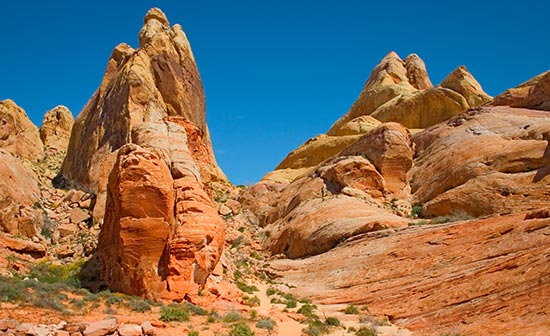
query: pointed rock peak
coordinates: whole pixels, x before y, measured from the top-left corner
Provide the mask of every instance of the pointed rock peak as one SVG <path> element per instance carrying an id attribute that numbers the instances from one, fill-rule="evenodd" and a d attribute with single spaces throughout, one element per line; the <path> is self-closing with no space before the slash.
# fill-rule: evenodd
<path id="1" fill-rule="evenodd" d="M 365 89 L 370 89 L 379 86 L 397 84 L 408 81 L 407 77 L 407 73 L 403 62 L 396 52 L 392 51 L 386 55 L 372 71 L 365 85 Z"/>
<path id="2" fill-rule="evenodd" d="M 144 18 L 144 24 L 146 24 L 151 20 L 156 20 L 160 22 L 160 23 L 164 25 L 169 26 L 169 22 L 166 16 L 162 10 L 156 7 L 149 9 Z"/>
<path id="3" fill-rule="evenodd" d="M 147 43 L 156 35 L 161 32 L 169 30 L 169 24 L 168 20 L 165 15 L 160 9 L 156 8 L 151 8 L 147 13 L 144 19 L 144 25 L 140 31 L 139 36 L 139 43 L 140 47 L 145 45 Z"/>
<path id="4" fill-rule="evenodd" d="M 390 51 L 383 59 L 384 60 L 392 58 L 395 58 L 401 61 L 401 59 L 398 54 L 394 51 Z"/>
<path id="5" fill-rule="evenodd" d="M 458 67 L 452 72 L 441 82 L 440 86 L 453 90 L 461 94 L 466 100 L 471 108 L 485 103 L 491 100 L 492 98 L 484 92 L 480 84 L 471 74 L 464 65 Z"/>
<path id="6" fill-rule="evenodd" d="M 410 84 L 417 89 L 422 90 L 427 89 L 433 87 L 428 75 L 424 61 L 416 54 L 413 53 L 406 57 L 404 61 L 408 79 Z"/>

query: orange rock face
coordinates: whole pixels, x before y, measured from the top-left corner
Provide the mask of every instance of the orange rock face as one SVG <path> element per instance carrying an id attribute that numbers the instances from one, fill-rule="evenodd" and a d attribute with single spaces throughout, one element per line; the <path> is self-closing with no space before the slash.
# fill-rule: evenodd
<path id="1" fill-rule="evenodd" d="M 490 214 L 525 210 L 549 205 L 550 201 L 548 190 L 550 183 L 550 156 L 548 146 L 550 138 L 550 116 L 548 112 L 505 107 L 484 107 L 461 115 L 415 135 L 414 140 L 417 145 L 417 155 L 414 167 L 411 172 L 413 193 L 412 202 L 423 205 L 422 213 L 426 216 L 461 215 L 478 216 Z"/>
<path id="2" fill-rule="evenodd" d="M 169 168 L 157 153 L 143 149 L 135 145 L 126 145 L 119 152 L 118 159 L 109 179 L 109 190 L 107 200 L 105 221 L 100 234 L 98 248 L 99 255 L 102 262 L 102 276 L 112 290 L 134 295 L 147 296 L 154 298 L 164 291 L 165 287 L 162 279 L 166 277 L 167 247 L 174 221 L 173 207 L 174 203 L 174 188 Z"/>
<path id="3" fill-rule="evenodd" d="M 98 249 L 103 267 L 102 275 L 111 288 L 127 293 L 158 299 L 165 298 L 179 301 L 197 294 L 203 287 L 219 260 L 224 243 L 224 226 L 211 199 L 202 187 L 200 170 L 196 165 L 189 147 L 186 128 L 172 121 L 142 123 L 132 131 L 132 144 L 123 146 L 119 152 L 116 166 L 111 173 L 107 197 L 105 222 L 102 228 Z"/>
<path id="4" fill-rule="evenodd" d="M 34 172 L 22 164 L 22 162 L 11 154 L 0 150 L 0 229 L 4 232 L 30 238 L 36 236 L 40 231 L 43 222 L 42 211 L 34 206 L 40 200 L 40 190 L 38 184 L 38 178 Z"/>
<path id="5" fill-rule="evenodd" d="M 16 157 L 34 162 L 41 160 L 44 154 L 42 142 L 39 135 L 38 129 L 30 120 L 24 110 L 17 105 L 11 100 L 0 101 L 0 148 L 15 155 Z"/>
<path id="6" fill-rule="evenodd" d="M 541 335 L 546 333 L 550 324 L 550 312 L 547 299 L 550 292 L 548 257 L 550 250 L 550 220 L 547 213 L 521 214 L 442 225 L 412 227 L 389 234 L 367 234 L 353 238 L 326 253 L 301 260 L 286 260 L 274 261 L 271 266 L 282 276 L 282 281 L 291 285 L 293 294 L 327 304 L 343 303 L 368 306 L 369 312 L 388 316 L 392 322 L 410 329 L 417 335 L 463 334 L 468 335 Z"/>
<path id="7" fill-rule="evenodd" d="M 502 106 L 520 107 L 525 108 L 550 111 L 550 70 L 535 77 L 515 88 L 510 89 L 495 98 L 491 105 Z"/>

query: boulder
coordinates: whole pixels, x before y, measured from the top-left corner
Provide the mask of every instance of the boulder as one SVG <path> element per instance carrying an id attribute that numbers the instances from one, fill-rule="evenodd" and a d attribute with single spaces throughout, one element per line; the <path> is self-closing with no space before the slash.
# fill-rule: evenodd
<path id="1" fill-rule="evenodd" d="M 104 320 L 90 323 L 86 328 L 83 333 L 84 336 L 105 336 L 110 334 L 114 332 L 117 328 L 117 319 L 106 319 Z"/>

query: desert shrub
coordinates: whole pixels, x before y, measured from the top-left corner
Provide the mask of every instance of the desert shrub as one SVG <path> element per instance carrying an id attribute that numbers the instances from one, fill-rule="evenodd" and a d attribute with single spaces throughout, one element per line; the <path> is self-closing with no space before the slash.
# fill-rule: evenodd
<path id="1" fill-rule="evenodd" d="M 306 317 L 311 318 L 316 316 L 314 313 L 315 309 L 317 309 L 318 308 L 314 305 L 310 304 L 304 304 L 299 308 L 297 312 L 305 316 Z"/>
<path id="2" fill-rule="evenodd" d="M 64 284 L 74 288 L 80 288 L 80 282 L 78 275 L 84 262 L 82 261 L 78 261 L 73 263 L 65 265 L 61 264 L 54 264 L 47 262 L 41 262 L 33 266 L 30 271 L 28 277 L 37 279 L 41 283 L 52 283 Z"/>
<path id="3" fill-rule="evenodd" d="M 240 322 L 235 324 L 231 325 L 229 333 L 229 336 L 252 336 L 256 335 L 254 333 L 247 324 L 243 322 Z"/>
<path id="4" fill-rule="evenodd" d="M 259 291 L 257 287 L 253 285 L 248 285 L 241 281 L 236 281 L 236 284 L 238 288 L 242 291 L 246 293 L 251 294 L 254 292 L 255 292 Z"/>
<path id="5" fill-rule="evenodd" d="M 346 314 L 357 314 L 359 313 L 359 309 L 354 305 L 348 305 L 345 309 L 341 310 Z"/>
<path id="6" fill-rule="evenodd" d="M 242 315 L 238 312 L 234 310 L 231 310 L 231 311 L 224 315 L 222 319 L 223 321 L 229 323 L 238 321 L 243 319 Z"/>
<path id="7" fill-rule="evenodd" d="M 22 283 L 16 279 L 12 278 L 8 278 L 0 276 L 0 301 L 16 301 L 20 299 L 23 295 L 24 287 Z"/>
<path id="8" fill-rule="evenodd" d="M 268 317 L 266 317 L 261 319 L 256 323 L 256 327 L 262 329 L 273 330 L 275 326 L 275 322 L 270 318 Z"/>
<path id="9" fill-rule="evenodd" d="M 259 306 L 261 302 L 260 303 L 260 299 L 256 296 L 255 295 L 251 297 L 247 296 L 244 296 L 243 298 L 245 301 L 246 305 L 250 306 L 251 307 Z"/>
<path id="10" fill-rule="evenodd" d="M 205 316 L 209 313 L 207 311 L 200 307 L 191 303 L 186 303 L 186 307 L 189 312 L 195 315 L 204 316 Z"/>
<path id="11" fill-rule="evenodd" d="M 378 334 L 375 328 L 373 327 L 362 327 L 356 331 L 355 335 L 358 336 L 377 336 Z"/>
<path id="12" fill-rule="evenodd" d="M 294 299 L 290 299 L 286 301 L 286 307 L 289 308 L 296 308 L 297 306 L 297 301 Z"/>
<path id="13" fill-rule="evenodd" d="M 306 335 L 311 336 L 318 336 L 322 334 L 325 334 L 329 332 L 328 326 L 326 325 L 317 318 L 313 319 L 314 318 L 310 318 L 306 320 L 306 321 L 308 325 L 303 331 Z"/>
<path id="14" fill-rule="evenodd" d="M 151 310 L 151 306 L 147 301 L 136 299 L 132 300 L 128 302 L 128 307 L 133 311 L 142 313 Z"/>
<path id="15" fill-rule="evenodd" d="M 277 294 L 278 292 L 278 290 L 272 287 L 268 287 L 270 288 L 267 288 L 266 293 L 267 296 L 271 296 Z"/>
<path id="16" fill-rule="evenodd" d="M 422 205 L 416 205 L 412 207 L 411 216 L 411 217 L 416 218 L 421 217 Z"/>
<path id="17" fill-rule="evenodd" d="M 328 317 L 325 319 L 325 323 L 330 326 L 340 326 L 341 324 L 339 319 L 335 317 Z"/>
<path id="18" fill-rule="evenodd" d="M 188 310 L 183 307 L 179 305 L 172 304 L 165 307 L 162 307 L 160 311 L 160 317 L 161 321 L 166 322 L 175 321 L 180 322 L 189 320 L 189 314 Z"/>
<path id="19" fill-rule="evenodd" d="M 188 336 L 199 336 L 199 332 L 194 330 L 188 332 Z"/>

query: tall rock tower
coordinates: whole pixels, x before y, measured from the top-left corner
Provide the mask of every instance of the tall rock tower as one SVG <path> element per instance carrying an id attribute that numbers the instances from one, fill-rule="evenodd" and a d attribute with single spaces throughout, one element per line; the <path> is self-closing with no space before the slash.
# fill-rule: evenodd
<path id="1" fill-rule="evenodd" d="M 93 218 L 103 223 L 98 242 L 98 252 L 102 266 L 102 277 L 112 290 L 155 299 L 166 298 L 180 300 L 199 291 L 218 262 L 224 242 L 224 226 L 206 190 L 210 182 L 227 180 L 215 160 L 205 119 L 205 97 L 200 77 L 190 45 L 180 25 L 170 26 L 165 14 L 157 7 L 147 11 L 139 37 L 139 46 L 136 50 L 125 44 L 117 45 L 109 59 L 102 83 L 75 121 L 60 178 L 67 184 L 95 193 L 97 197 Z"/>

